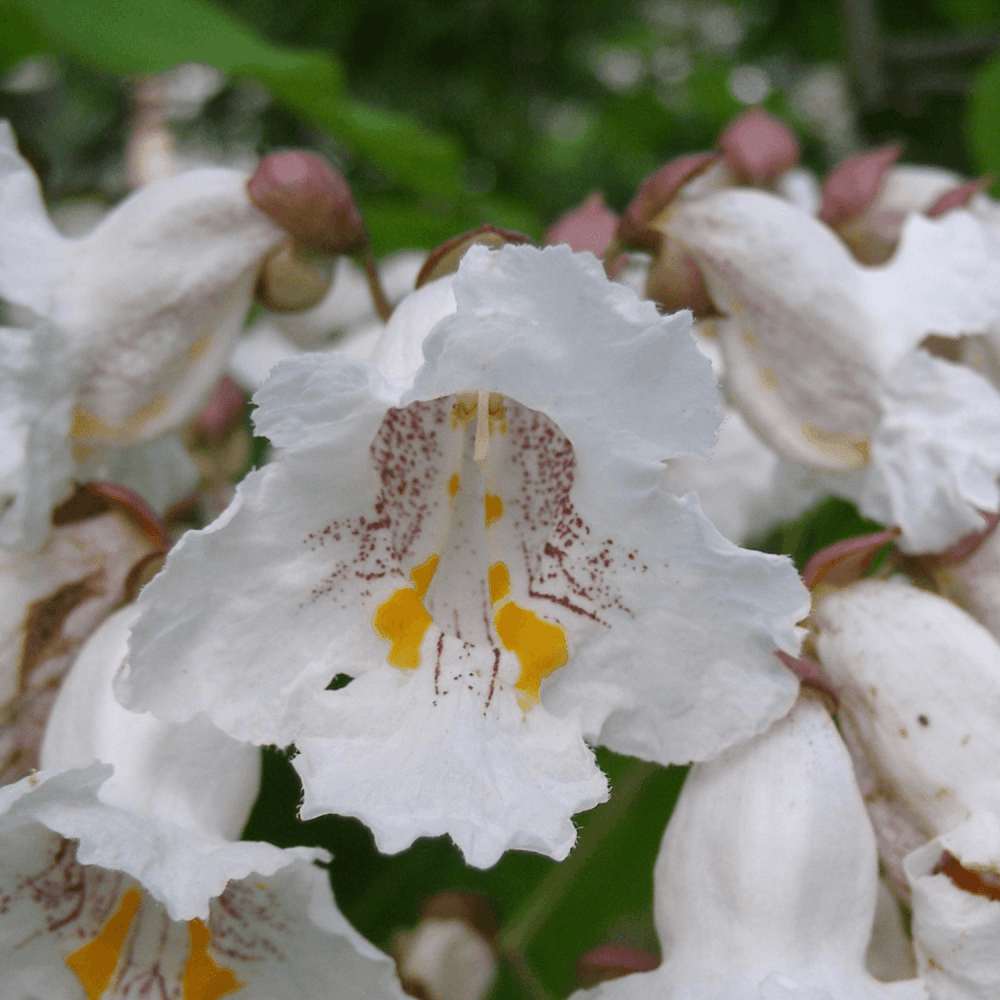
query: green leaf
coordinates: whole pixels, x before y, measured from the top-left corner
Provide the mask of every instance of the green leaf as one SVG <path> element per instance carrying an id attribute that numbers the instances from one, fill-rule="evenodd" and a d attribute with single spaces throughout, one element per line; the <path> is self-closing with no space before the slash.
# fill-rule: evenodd
<path id="1" fill-rule="evenodd" d="M 829 497 L 796 520 L 778 525 L 762 537 L 751 541 L 748 546 L 762 551 L 790 555 L 797 568 L 801 571 L 810 558 L 818 551 L 838 541 L 882 531 L 885 526 L 861 516 L 854 505 L 847 501 L 836 497 Z"/>
<path id="2" fill-rule="evenodd" d="M 343 69 L 330 53 L 287 48 L 270 42 L 207 0 L 6 0 L 4 19 L 14 18 L 20 33 L 2 43 L 9 58 L 24 55 L 25 31 L 36 51 L 40 42 L 97 69 L 121 75 L 154 73 L 190 61 L 207 63 L 234 77 L 252 77 L 266 84 L 275 96 L 315 125 L 333 132 L 342 142 L 398 181 L 421 192 L 457 199 L 462 195 L 457 178 L 462 152 L 449 137 L 432 134 L 403 115 L 386 113 L 345 97 Z"/>
<path id="3" fill-rule="evenodd" d="M 997 180 L 991 189 L 994 195 L 1000 194 L 1000 55 L 989 62 L 973 82 L 967 111 L 966 126 L 971 154 L 979 171 L 991 173 Z"/>

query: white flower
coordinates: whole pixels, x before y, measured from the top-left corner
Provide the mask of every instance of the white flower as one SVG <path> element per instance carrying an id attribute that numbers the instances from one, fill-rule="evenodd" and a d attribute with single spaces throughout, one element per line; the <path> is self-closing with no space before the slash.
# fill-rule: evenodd
<path id="1" fill-rule="evenodd" d="M 335 908 L 326 873 L 300 858 L 273 874 L 231 881 L 209 907 L 204 919 L 176 920 L 130 876 L 110 868 L 80 864 L 74 844 L 50 831 L 35 817 L 53 802 L 61 812 L 75 804 L 81 811 L 94 808 L 96 790 L 108 769 L 95 768 L 62 774 L 41 784 L 31 793 L 31 808 L 20 808 L 29 798 L 11 801 L 19 786 L 0 789 L 0 889 L 5 903 L 0 911 L 0 962 L 4 1000 L 119 1000 L 148 994 L 176 998 L 263 1000 L 286 997 L 296 1000 L 326 1000 L 335 988 L 338 996 L 368 1000 L 403 1000 L 390 961 L 359 936 Z"/>
<path id="2" fill-rule="evenodd" d="M 577 998 L 595 996 L 605 1000 L 864 1000 L 927 997 L 918 979 L 883 985 L 866 972 L 864 961 L 876 907 L 877 862 L 874 839 L 846 751 L 827 712 L 819 700 L 807 695 L 780 721 L 744 745 L 729 749 L 713 761 L 693 766 L 668 825 L 655 868 L 654 909 L 665 960 L 656 970 L 615 980 Z"/>
<path id="3" fill-rule="evenodd" d="M 326 852 L 235 841 L 256 795 L 260 753 L 215 731 L 203 718 L 178 727 L 126 711 L 111 696 L 111 678 L 126 653 L 127 630 L 135 611 L 130 606 L 110 618 L 85 647 L 62 688 L 46 734 L 41 771 L 0 790 L 0 963 L 4 973 L 3 996 L 12 1000 L 89 1000 L 131 997 L 154 987 L 163 996 L 214 1000 L 234 993 L 249 1000 L 270 1000 L 275 996 L 322 1000 L 335 982 L 342 996 L 401 998 L 389 961 L 352 930 L 334 906 L 327 876 L 310 862 Z"/>
<path id="4" fill-rule="evenodd" d="M 194 170 L 149 186 L 130 196 L 83 239 L 62 238 L 49 221 L 34 173 L 19 155 L 9 125 L 0 122 L 0 296 L 10 307 L 14 327 L 0 329 L 0 420 L 3 440 L 0 456 L 0 544 L 36 549 L 47 535 L 49 511 L 70 492 L 75 462 L 101 450 L 152 441 L 192 414 L 217 380 L 249 306 L 261 259 L 287 235 L 250 201 L 244 173 L 219 167 Z"/>
<path id="5" fill-rule="evenodd" d="M 228 511 L 204 532 L 187 534 L 144 595 L 120 695 L 130 704 L 176 722 L 203 711 L 235 738 L 297 747 L 306 818 L 333 811 L 358 816 L 373 828 L 380 850 L 398 852 L 418 836 L 450 833 L 473 865 L 487 866 L 513 846 L 565 857 L 576 837 L 571 815 L 604 799 L 606 784 L 583 738 L 662 762 L 707 758 L 752 735 L 788 709 L 797 685 L 772 652 L 796 648 L 807 596 L 787 560 L 739 550 L 716 534 L 690 497 L 678 499 L 659 489 L 663 459 L 708 449 L 716 422 L 712 374 L 690 340 L 687 316 L 664 318 L 630 291 L 607 281 L 595 259 L 566 248 L 505 247 L 495 252 L 473 246 L 456 275 L 431 283 L 400 304 L 387 331 L 380 367 L 331 352 L 282 364 L 258 395 L 257 427 L 279 450 L 278 459 L 246 479 Z M 326 690 L 338 673 L 355 678 L 343 690 Z"/>
<path id="6" fill-rule="evenodd" d="M 901 546 L 908 551 L 938 551 L 983 524 L 979 511 L 1000 507 L 1000 396 L 979 374 L 917 349 L 928 334 L 951 335 L 986 330 L 1000 312 L 996 274 L 1000 245 L 996 229 L 961 210 L 934 221 L 913 216 L 906 222 L 899 250 L 884 268 L 866 268 L 856 263 L 836 236 L 820 222 L 779 199 L 759 192 L 729 191 L 677 205 L 667 224 L 668 233 L 697 258 L 715 304 L 729 318 L 717 326 L 729 388 L 748 421 L 782 456 L 817 470 L 828 470 L 828 489 L 857 502 L 864 514 L 902 529 Z"/>

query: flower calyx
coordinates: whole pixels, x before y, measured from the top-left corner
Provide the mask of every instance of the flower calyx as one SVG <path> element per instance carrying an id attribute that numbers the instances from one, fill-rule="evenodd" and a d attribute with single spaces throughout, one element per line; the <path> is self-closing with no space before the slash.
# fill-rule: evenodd
<path id="1" fill-rule="evenodd" d="M 414 288 L 418 289 L 429 282 L 446 275 L 457 272 L 460 261 L 470 247 L 474 245 L 482 245 L 494 250 L 506 245 L 521 245 L 533 243 L 528 236 L 517 231 L 496 227 L 485 222 L 478 227 L 449 239 L 430 252 L 415 280 Z"/>
<path id="2" fill-rule="evenodd" d="M 745 112 L 731 121 L 719 136 L 717 147 L 738 183 L 769 188 L 787 171 L 798 163 L 800 153 L 798 143 L 793 133 L 785 124 L 762 108 L 756 107 Z"/>

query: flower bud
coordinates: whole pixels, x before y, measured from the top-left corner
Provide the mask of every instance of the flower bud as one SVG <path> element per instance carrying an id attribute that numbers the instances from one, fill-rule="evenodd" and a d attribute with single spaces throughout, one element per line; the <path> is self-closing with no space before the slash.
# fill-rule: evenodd
<path id="1" fill-rule="evenodd" d="M 972 199 L 989 188 L 993 180 L 989 175 L 985 177 L 971 180 L 958 185 L 942 194 L 933 204 L 922 213 L 928 218 L 936 218 L 955 208 L 962 208 L 968 206 Z"/>
<path id="2" fill-rule="evenodd" d="M 799 147 L 795 136 L 786 125 L 763 109 L 758 107 L 747 111 L 733 119 L 719 136 L 717 146 L 738 182 L 760 186 L 772 186 L 783 173 L 796 165 L 799 159 Z"/>
<path id="3" fill-rule="evenodd" d="M 473 893 L 451 892 L 432 897 L 422 908 L 421 921 L 415 930 L 396 934 L 392 950 L 397 960 L 400 980 L 405 991 L 420 1000 L 481 1000 L 489 991 L 496 976 L 497 965 L 494 941 L 498 927 L 486 898 Z"/>
<path id="4" fill-rule="evenodd" d="M 258 278 L 255 293 L 258 300 L 267 308 L 277 312 L 296 312 L 313 308 L 323 300 L 333 281 L 332 261 L 319 259 L 305 252 L 291 238 L 284 241 L 264 258 Z"/>
<path id="5" fill-rule="evenodd" d="M 816 643 L 820 660 L 841 691 L 842 714 L 847 716 L 880 782 L 911 810 L 929 837 L 944 833 L 965 820 L 973 810 L 984 808 L 1000 812 L 1000 644 L 968 614 L 944 598 L 897 581 L 865 580 L 820 599 L 812 617 L 819 631 Z"/>
<path id="6" fill-rule="evenodd" d="M 363 219 L 344 177 L 319 156 L 303 151 L 291 151 L 265 156 L 247 184 L 247 192 L 254 205 L 292 236 L 297 245 L 307 250 L 330 255 L 359 252 L 369 244 Z"/>
<path id="7" fill-rule="evenodd" d="M 625 248 L 640 250 L 657 254 L 663 239 L 663 232 L 652 227 L 653 222 L 668 206 L 685 184 L 719 161 L 719 157 L 714 152 L 681 156 L 670 161 L 644 180 L 619 221 L 616 237 L 620 245 Z"/>
<path id="8" fill-rule="evenodd" d="M 520 245 L 532 242 L 527 236 L 519 232 L 495 227 L 489 224 L 484 224 L 474 229 L 451 238 L 438 246 L 429 253 L 417 276 L 414 287 L 418 289 L 432 280 L 457 271 L 459 263 L 466 252 L 472 245 L 484 245 L 494 250 L 508 244 Z"/>
<path id="9" fill-rule="evenodd" d="M 828 225 L 836 229 L 872 206 L 878 196 L 886 174 L 902 153 L 901 145 L 892 145 L 856 155 L 840 163 L 827 177 L 823 185 L 823 195 L 819 218 Z"/>
<path id="10" fill-rule="evenodd" d="M 599 260 L 603 257 L 617 230 L 619 219 L 618 215 L 606 205 L 601 192 L 594 192 L 580 205 L 563 214 L 546 232 L 544 239 L 546 245 L 566 243 L 575 251 L 591 251 Z"/>

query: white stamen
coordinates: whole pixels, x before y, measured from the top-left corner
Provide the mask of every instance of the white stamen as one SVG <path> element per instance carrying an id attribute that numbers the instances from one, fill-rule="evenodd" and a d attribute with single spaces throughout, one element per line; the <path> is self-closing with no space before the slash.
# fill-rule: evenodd
<path id="1" fill-rule="evenodd" d="M 481 463 L 488 455 L 490 434 L 489 407 L 489 392 L 479 391 L 477 405 L 477 420 L 474 453 L 474 460 Z"/>

